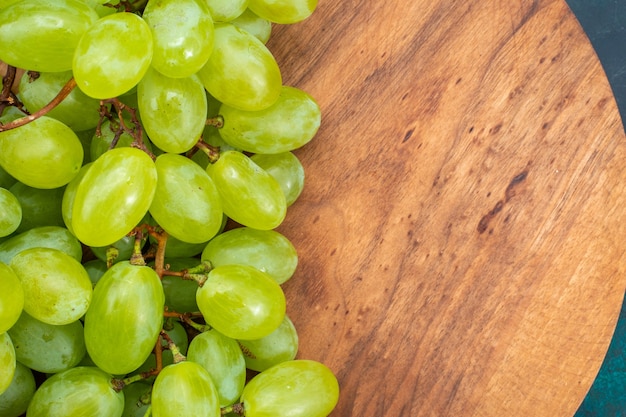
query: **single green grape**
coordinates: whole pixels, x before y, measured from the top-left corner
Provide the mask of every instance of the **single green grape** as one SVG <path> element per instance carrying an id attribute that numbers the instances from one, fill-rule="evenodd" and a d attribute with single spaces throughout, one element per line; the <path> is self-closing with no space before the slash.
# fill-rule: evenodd
<path id="1" fill-rule="evenodd" d="M 38 247 L 54 248 L 64 252 L 78 261 L 82 260 L 82 247 L 79 241 L 64 227 L 52 226 L 45 226 L 31 229 L 27 231 L 11 237 L 7 240 L 0 243 L 0 261 L 8 265 L 15 255 L 27 249 Z"/>
<path id="2" fill-rule="evenodd" d="M 195 336 L 191 341 L 187 354 L 187 360 L 198 363 L 208 371 L 219 395 L 220 406 L 224 407 L 235 403 L 241 395 L 246 379 L 246 363 L 238 342 L 221 334 L 215 328 Z"/>
<path id="3" fill-rule="evenodd" d="M 86 351 L 85 346 L 83 326 L 79 320 L 66 325 L 53 325 L 42 322 L 34 318 L 24 311 L 13 327 L 8 331 L 14 343 L 17 360 L 31 369 L 43 373 L 56 373 L 74 367 L 84 358 Z"/>
<path id="4" fill-rule="evenodd" d="M 291 242 L 282 234 L 273 230 L 259 230 L 246 227 L 240 227 L 229 230 L 218 235 L 207 244 L 201 255 L 201 260 L 210 262 L 214 267 L 222 265 L 238 264 L 252 266 L 268 274 L 279 284 L 286 282 L 295 272 L 298 262 L 297 251 Z"/>
<path id="5" fill-rule="evenodd" d="M 22 220 L 22 207 L 19 200 L 16 197 L 11 191 L 4 188 L 0 188 L 0 205 L 3 209 L 0 212 L 0 237 L 8 236 L 16 231 Z"/>
<path id="6" fill-rule="evenodd" d="M 49 189 L 64 186 L 77 174 L 82 165 L 84 154 L 81 142 L 73 131 L 60 121 L 46 116 L 42 116 L 37 119 L 19 127 L 0 133 L 0 164 L 8 173 L 19 181 L 31 187 Z"/>
<path id="7" fill-rule="evenodd" d="M 164 153 L 157 158 L 155 163 L 158 177 L 155 195 L 149 210 L 152 217 L 168 234 L 180 240 L 191 243 L 202 243 L 208 241 L 217 234 L 221 227 L 223 216 L 221 198 L 213 181 L 206 171 L 190 159 L 178 154 Z"/>
<path id="8" fill-rule="evenodd" d="M 164 303 L 164 296 L 160 279 L 154 270 L 149 267 L 132 265 L 126 260 L 114 265 L 103 275 L 94 289 L 92 301 L 85 317 L 85 343 L 90 357 L 98 367 L 112 374 L 125 374 L 134 371 L 145 361 L 154 347 L 162 327 Z"/>
<path id="9" fill-rule="evenodd" d="M 9 190 L 18 200 L 22 209 L 22 218 L 16 232 L 21 233 L 37 227 L 48 226 L 64 226 L 61 208 L 63 196 L 65 189 L 64 187 L 49 189 L 43 189 L 31 187 L 17 181 Z"/>
<path id="10" fill-rule="evenodd" d="M 13 270 L 6 264 L 0 262 L 0 334 L 8 331 L 18 320 L 22 312 L 24 305 L 24 291 L 20 280 Z"/>
<path id="11" fill-rule="evenodd" d="M 191 149 L 199 139 L 204 129 L 207 115 L 207 101 L 204 87 L 196 75 L 180 78 L 172 78 L 164 75 L 153 69 L 149 69 L 137 87 L 138 106 L 142 117 L 143 125 L 152 143 L 165 152 L 176 153 L 183 153 Z"/>
<path id="12" fill-rule="evenodd" d="M 286 198 L 287 206 L 291 205 L 298 199 L 304 188 L 305 180 L 305 170 L 298 158 L 291 152 L 285 152 L 276 154 L 256 154 L 251 156 L 252 161 L 265 170 L 279 183 Z"/>
<path id="13" fill-rule="evenodd" d="M 72 58 L 80 38 L 97 20 L 99 16 L 94 10 L 81 1 L 77 0 L 58 0 L 52 1 L 30 0 L 22 0 L 0 10 L 0 60 L 19 68 L 44 72 L 57 72 L 70 70 L 72 66 Z"/>
<path id="14" fill-rule="evenodd" d="M 260 16 L 272 22 L 282 24 L 291 24 L 299 22 L 307 18 L 313 13 L 317 6 L 317 0 L 249 0 L 249 8 Z"/>
<path id="15" fill-rule="evenodd" d="M 124 394 L 114 390 L 111 380 L 112 376 L 95 367 L 80 367 L 72 368 L 60 373 L 56 374 L 45 380 L 35 393 L 27 409 L 27 416 L 32 417 L 59 417 L 78 416 L 121 417 L 124 407 Z"/>
<path id="16" fill-rule="evenodd" d="M 210 11 L 211 15 L 216 22 L 229 22 L 241 15 L 247 8 L 248 0 L 206 0 L 206 3 Z"/>
<path id="17" fill-rule="evenodd" d="M 98 247 L 112 244 L 127 234 L 137 225 L 147 212 L 155 193 L 157 178 L 156 168 L 151 158 L 144 152 L 135 148 L 116 148 L 105 153 L 93 163 L 77 186 L 72 204 L 71 229 L 79 240 L 86 245 Z"/>
<path id="18" fill-rule="evenodd" d="M 93 163 L 89 162 L 83 165 L 75 177 L 65 186 L 61 203 L 61 214 L 63 221 L 65 227 L 73 234 L 72 217 L 74 200 L 78 186 Z"/>
<path id="19" fill-rule="evenodd" d="M 277 100 L 270 107 L 256 111 L 245 111 L 224 103 L 220 109 L 220 113 L 224 119 L 224 126 L 218 131 L 226 142 L 235 147 L 249 152 L 271 154 L 286 152 L 302 147 L 314 137 L 321 123 L 321 112 L 319 106 L 311 96 L 302 90 L 284 85 Z"/>
<path id="20" fill-rule="evenodd" d="M 151 31 L 146 22 L 138 15 L 128 12 L 122 12 L 104 16 L 90 26 L 80 39 L 73 55 L 72 70 L 78 87 L 88 96 L 98 99 L 105 99 L 115 97 L 130 91 L 141 79 L 149 68 L 153 53 L 153 43 Z"/>
<path id="21" fill-rule="evenodd" d="M 339 391 L 338 381 L 330 369 L 320 362 L 309 360 L 293 360 L 280 363 L 258 374 L 250 380 L 244 388 L 241 399 L 246 417 L 266 417 L 279 415 L 286 417 L 327 417 L 335 407 L 338 401 Z"/>
<path id="22" fill-rule="evenodd" d="M 209 165 L 206 170 L 213 180 L 221 197 L 223 210 L 228 217 L 244 226 L 264 230 L 274 229 L 281 224 L 285 217 L 287 208 L 285 196 L 279 184 L 272 176 L 257 165 L 246 155 L 237 151 L 227 151 L 220 154 L 218 161 Z"/>
<path id="23" fill-rule="evenodd" d="M 0 334 L 0 395 L 4 393 L 9 388 L 16 370 L 16 354 L 12 340 L 9 334 L 5 332 Z"/>
<path id="24" fill-rule="evenodd" d="M 229 22 L 238 27 L 247 31 L 259 39 L 262 43 L 266 44 L 271 37 L 272 29 L 272 23 L 266 19 L 262 18 L 247 8 L 243 13 Z"/>
<path id="25" fill-rule="evenodd" d="M 183 416 L 206 417 L 221 417 L 218 393 L 207 370 L 197 363 L 189 361 L 183 361 L 163 368 L 155 380 L 151 397 L 152 403 L 152 417 L 178 417 Z"/>
<path id="26" fill-rule="evenodd" d="M 202 287 L 198 289 L 196 299 L 199 307 L 207 323 L 225 336 L 235 339 L 258 339 L 268 335 L 276 329 L 283 320 L 286 308 L 285 296 L 281 288 L 269 275 L 250 266 L 244 265 L 224 265 L 213 268 L 208 274 L 208 278 Z"/>
<path id="27" fill-rule="evenodd" d="M 142 16 L 152 31 L 154 43 L 154 51 L 151 65 L 159 72 L 169 77 L 177 78 L 188 77 L 196 73 L 207 61 L 213 49 L 213 20 L 206 1 L 186 0 L 164 0 L 148 2 Z"/>
<path id="28" fill-rule="evenodd" d="M 72 323 L 83 316 L 89 306 L 92 296 L 92 285 L 88 275 L 81 263 L 60 250 L 47 248 L 32 248 L 21 252 L 14 256 L 9 265 L 21 281 L 25 296 L 24 309 L 29 314 L 40 321 L 54 325 L 60 325 Z"/>
<path id="29" fill-rule="evenodd" d="M 205 65 L 197 73 L 208 92 L 219 101 L 234 107 L 249 111 L 256 111 L 264 109 L 272 105 L 279 97 L 282 85 L 282 76 L 276 60 L 265 44 L 248 32 L 230 23 L 216 23 L 215 28 L 215 39 L 213 52 Z"/>
<path id="30" fill-rule="evenodd" d="M 239 343 L 244 352 L 244 356 L 247 368 L 257 372 L 261 372 L 279 363 L 295 359 L 298 350 L 299 340 L 295 326 L 289 317 L 286 314 L 284 319 L 280 326 L 273 332 L 263 338 L 254 340 L 240 340 Z"/>
<path id="31" fill-rule="evenodd" d="M 24 414 L 33 396 L 36 389 L 35 379 L 32 371 L 27 367 L 19 362 L 16 362 L 16 367 L 12 381 L 8 388 L 0 396 L 0 417 L 18 417 Z"/>
<path id="32" fill-rule="evenodd" d="M 76 132 L 90 129 L 96 127 L 100 118 L 99 112 L 100 106 L 99 100 L 86 96 L 79 88 L 74 88 L 59 104 L 45 114 L 62 122 Z M 65 71 L 61 72 L 40 72 L 35 79 L 26 71 L 20 79 L 19 90 L 20 99 L 32 114 L 50 103 L 72 77 L 72 71 Z"/>

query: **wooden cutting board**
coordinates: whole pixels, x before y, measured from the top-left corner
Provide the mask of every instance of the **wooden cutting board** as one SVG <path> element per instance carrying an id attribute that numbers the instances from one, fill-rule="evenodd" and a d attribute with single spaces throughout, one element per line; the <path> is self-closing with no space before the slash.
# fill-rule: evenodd
<path id="1" fill-rule="evenodd" d="M 315 140 L 297 152 L 307 171 L 306 189 L 280 228 L 297 246 L 301 261 L 296 276 L 285 285 L 289 313 L 300 333 L 300 357 L 321 360 L 336 372 L 343 392 L 333 417 L 459 416 L 572 416 L 592 383 L 608 347 L 621 306 L 626 282 L 626 139 L 610 87 L 590 43 L 564 1 L 368 1 L 345 0 L 339 2 L 321 1 L 315 14 L 304 23 L 276 28 L 269 46 L 276 55 L 287 84 L 298 86 L 315 96 L 323 109 L 323 124 Z"/>

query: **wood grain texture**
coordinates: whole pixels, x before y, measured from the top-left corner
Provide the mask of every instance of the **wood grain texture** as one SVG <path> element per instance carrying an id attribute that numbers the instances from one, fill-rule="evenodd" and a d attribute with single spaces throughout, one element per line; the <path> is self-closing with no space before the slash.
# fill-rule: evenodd
<path id="1" fill-rule="evenodd" d="M 322 1 L 313 17 L 297 25 L 276 27 L 269 45 L 284 72 L 285 83 L 305 89 L 320 101 L 324 122 L 315 140 L 297 152 L 307 171 L 306 189 L 279 229 L 293 241 L 301 254 L 297 275 L 285 285 L 289 313 L 300 333 L 300 357 L 322 360 L 336 372 L 343 392 L 333 416 L 572 416 L 592 383 L 614 330 L 625 288 L 626 193 L 624 189 L 626 145 L 622 124 L 604 73 L 584 33 L 563 0 L 491 2 L 469 1 Z"/>

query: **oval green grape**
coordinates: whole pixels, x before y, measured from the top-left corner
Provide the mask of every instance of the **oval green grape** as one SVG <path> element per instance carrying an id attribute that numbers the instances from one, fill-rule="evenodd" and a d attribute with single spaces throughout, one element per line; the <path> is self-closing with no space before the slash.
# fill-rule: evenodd
<path id="1" fill-rule="evenodd" d="M 16 362 L 16 367 L 14 375 L 10 385 L 0 396 L 0 417 L 18 417 L 24 414 L 28 406 L 36 389 L 36 382 L 32 371 L 27 367 L 19 362 Z"/>
<path id="2" fill-rule="evenodd" d="M 248 7 L 258 15 L 272 22 L 282 24 L 291 24 L 299 22 L 307 18 L 313 13 L 317 6 L 317 0 L 250 0 Z"/>
<path id="3" fill-rule="evenodd" d="M 22 220 L 22 207 L 19 201 L 11 191 L 4 188 L 0 188 L 0 205 L 3 209 L 0 213 L 0 237 L 8 236 L 17 230 Z"/>
<path id="4" fill-rule="evenodd" d="M 12 381 L 16 368 L 16 354 L 12 340 L 8 333 L 0 333 L 0 394 L 4 393 L 9 387 Z"/>
<path id="5" fill-rule="evenodd" d="M 15 255 L 27 249 L 38 247 L 44 247 L 57 249 L 69 255 L 78 261 L 82 260 L 82 247 L 80 243 L 70 231 L 64 227 L 52 226 L 44 226 L 31 229 L 27 231 L 14 236 L 7 240 L 0 243 L 0 261 L 8 265 Z"/>
<path id="6" fill-rule="evenodd" d="M 280 185 L 286 198 L 287 206 L 292 205 L 299 197 L 304 189 L 305 179 L 305 170 L 298 158 L 291 152 L 285 152 L 276 154 L 256 154 L 251 156 L 252 161 L 269 173 Z"/>
<path id="7" fill-rule="evenodd" d="M 257 372 L 261 372 L 279 363 L 295 359 L 298 351 L 299 341 L 298 335 L 295 326 L 289 317 L 286 314 L 284 319 L 280 326 L 272 333 L 260 339 L 252 340 L 240 340 L 239 343 L 242 349 L 245 353 L 244 357 L 247 368 Z"/>
<path id="8" fill-rule="evenodd" d="M 18 320 L 22 312 L 24 304 L 24 291 L 20 280 L 13 270 L 6 264 L 0 262 L 0 334 L 8 331 Z"/>

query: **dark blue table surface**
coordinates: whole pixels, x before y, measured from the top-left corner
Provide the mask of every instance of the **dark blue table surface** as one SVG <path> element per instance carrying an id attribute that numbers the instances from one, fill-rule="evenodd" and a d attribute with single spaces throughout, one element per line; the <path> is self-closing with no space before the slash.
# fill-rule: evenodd
<path id="1" fill-rule="evenodd" d="M 594 47 L 603 66 L 619 107 L 622 120 L 626 120 L 626 0 L 566 0 L 568 4 L 578 19 Z M 603 364 L 594 383 L 574 417 L 617 417 L 626 416 L 626 304 L 622 309 L 616 330 Z"/>

